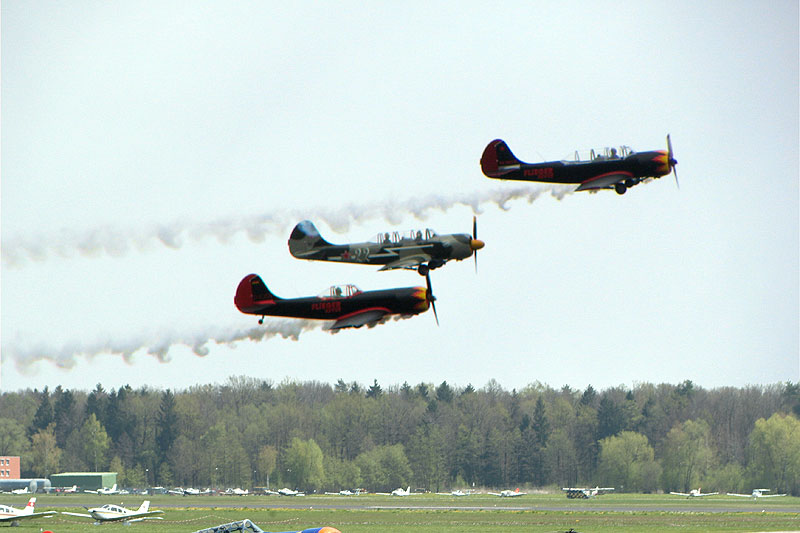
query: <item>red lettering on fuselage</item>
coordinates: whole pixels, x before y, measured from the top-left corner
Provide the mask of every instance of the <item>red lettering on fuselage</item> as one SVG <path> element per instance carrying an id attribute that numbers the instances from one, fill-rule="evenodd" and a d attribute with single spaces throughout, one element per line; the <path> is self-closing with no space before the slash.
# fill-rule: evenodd
<path id="1" fill-rule="evenodd" d="M 524 169 L 523 175 L 526 177 L 532 177 L 540 179 L 552 179 L 554 175 L 553 174 L 553 167 L 547 167 L 545 168 L 530 168 Z"/>
<path id="2" fill-rule="evenodd" d="M 311 304 L 311 309 L 315 311 L 320 310 L 326 313 L 333 313 L 342 312 L 341 301 L 319 301 Z"/>

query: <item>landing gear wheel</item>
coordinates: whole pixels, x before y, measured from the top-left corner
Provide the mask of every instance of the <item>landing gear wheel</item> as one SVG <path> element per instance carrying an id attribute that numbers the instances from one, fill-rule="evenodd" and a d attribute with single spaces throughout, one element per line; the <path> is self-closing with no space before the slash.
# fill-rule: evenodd
<path id="1" fill-rule="evenodd" d="M 259 325 L 263 325 L 264 321 L 264 317 L 261 317 L 258 321 Z"/>
<path id="2" fill-rule="evenodd" d="M 615 183 L 614 188 L 617 193 L 617 194 L 622 195 L 626 193 L 627 187 L 624 183 Z"/>
<path id="3" fill-rule="evenodd" d="M 420 264 L 418 268 L 418 273 L 422 276 L 427 276 L 430 270 L 429 266 L 424 264 Z"/>

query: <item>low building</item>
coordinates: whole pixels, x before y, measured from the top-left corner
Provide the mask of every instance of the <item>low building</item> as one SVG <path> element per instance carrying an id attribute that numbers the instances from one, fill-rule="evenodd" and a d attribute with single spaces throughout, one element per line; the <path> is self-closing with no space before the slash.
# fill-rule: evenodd
<path id="1" fill-rule="evenodd" d="M 51 475 L 50 479 L 53 487 L 70 487 L 75 485 L 82 490 L 97 490 L 103 488 L 109 488 L 117 484 L 117 472 L 68 472 Z"/>

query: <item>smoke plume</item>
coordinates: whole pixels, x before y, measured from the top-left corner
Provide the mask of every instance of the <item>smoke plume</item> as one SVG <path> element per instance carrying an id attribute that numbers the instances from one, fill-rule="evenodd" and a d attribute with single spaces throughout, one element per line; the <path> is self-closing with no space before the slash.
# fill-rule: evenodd
<path id="1" fill-rule="evenodd" d="M 526 186 L 443 195 L 432 195 L 401 200 L 389 200 L 364 204 L 349 204 L 337 209 L 326 207 L 302 210 L 275 210 L 256 216 L 222 218 L 215 220 L 198 222 L 176 221 L 169 224 L 147 226 L 138 230 L 109 227 L 95 228 L 81 232 L 66 230 L 51 232 L 46 236 L 28 239 L 4 238 L 1 252 L 3 266 L 22 266 L 26 260 L 44 261 L 51 257 L 69 258 L 78 255 L 88 257 L 102 256 L 121 257 L 133 250 L 146 251 L 155 247 L 163 247 L 178 250 L 188 242 L 200 242 L 211 237 L 224 245 L 240 234 L 244 234 L 253 242 L 260 243 L 269 235 L 287 236 L 292 227 L 301 220 L 307 218 L 324 222 L 336 232 L 345 233 L 352 224 L 381 219 L 393 225 L 399 224 L 408 213 L 422 222 L 436 212 L 445 212 L 456 206 L 468 206 L 476 214 L 481 213 L 484 207 L 493 205 L 502 210 L 509 210 L 513 200 L 525 200 L 530 204 L 543 195 L 549 195 L 559 200 L 573 192 L 573 187 L 557 185 L 545 186 Z"/>
<path id="2" fill-rule="evenodd" d="M 169 332 L 155 332 L 145 333 L 129 339 L 102 339 L 87 343 L 79 342 L 67 343 L 59 347 L 50 346 L 43 344 L 24 346 L 20 343 L 3 346 L 2 353 L 13 361 L 21 370 L 38 361 L 48 361 L 61 368 L 68 369 L 74 367 L 80 356 L 90 360 L 103 354 L 122 357 L 127 363 L 132 364 L 135 353 L 143 352 L 154 357 L 162 363 L 170 362 L 169 352 L 173 347 L 188 346 L 194 354 L 201 357 L 210 354 L 209 344 L 235 346 L 242 341 L 261 342 L 277 337 L 298 341 L 303 332 L 322 328 L 328 323 L 324 321 L 292 320 L 265 320 L 264 325 L 246 328 L 231 327 L 227 328 L 214 327 L 203 331 L 189 333 Z"/>

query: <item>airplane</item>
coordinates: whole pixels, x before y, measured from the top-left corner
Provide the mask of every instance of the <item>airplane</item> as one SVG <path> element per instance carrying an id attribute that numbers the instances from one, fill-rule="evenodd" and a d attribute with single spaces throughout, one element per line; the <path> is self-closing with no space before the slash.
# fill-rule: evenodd
<path id="1" fill-rule="evenodd" d="M 438 235 L 432 229 L 413 230 L 403 234 L 395 231 L 378 234 L 372 241 L 346 244 L 332 244 L 325 240 L 311 221 L 305 220 L 297 224 L 291 234 L 288 243 L 291 255 L 299 259 L 327 261 L 375 265 L 383 265 L 379 270 L 404 269 L 417 270 L 420 275 L 425 276 L 429 271 L 440 267 L 450 260 L 462 260 L 474 255 L 477 271 L 477 251 L 483 248 L 485 243 L 477 238 L 477 221 L 473 216 L 473 234 L 450 234 Z"/>
<path id="2" fill-rule="evenodd" d="M 488 494 L 496 496 L 505 497 L 517 497 L 522 496 L 528 493 L 520 492 L 519 488 L 518 488 L 513 491 L 511 490 L 503 490 L 499 493 L 492 492 L 488 492 Z"/>
<path id="3" fill-rule="evenodd" d="M 562 488 L 562 491 L 566 492 L 567 499 L 586 499 L 594 497 L 605 491 L 613 491 L 614 487 L 604 487 L 602 488 L 597 486 L 593 488 Z"/>
<path id="4" fill-rule="evenodd" d="M 117 488 L 117 484 L 114 484 L 110 489 L 103 488 L 105 487 L 95 490 L 84 490 L 85 493 L 88 493 L 104 495 L 113 495 L 121 493 Z"/>
<path id="5" fill-rule="evenodd" d="M 776 497 L 786 496 L 786 494 L 763 494 L 766 492 L 770 492 L 770 489 L 753 489 L 752 493 L 750 494 L 727 493 L 728 496 L 747 497 L 752 497 L 754 500 L 759 498 Z"/>
<path id="6" fill-rule="evenodd" d="M 107 522 L 120 521 L 124 524 L 145 520 L 162 520 L 163 517 L 153 515 L 164 514 L 162 510 L 149 510 L 150 501 L 145 500 L 137 510 L 132 510 L 118 505 L 110 504 L 106 504 L 97 508 L 87 508 L 88 514 L 83 513 L 61 512 L 66 515 L 90 518 L 94 519 L 96 524 Z"/>
<path id="7" fill-rule="evenodd" d="M 193 533 L 222 533 L 238 531 L 253 533 L 267 533 L 262 529 L 251 521 L 247 519 L 239 521 L 233 522 L 196 531 Z M 282 532 L 285 533 L 341 533 L 338 529 L 327 526 L 320 527 L 308 528 L 301 531 Z"/>
<path id="8" fill-rule="evenodd" d="M 229 488 L 224 491 L 225 492 L 219 493 L 223 495 L 243 496 L 248 495 L 250 494 L 249 490 L 245 489 L 237 488 Z"/>
<path id="9" fill-rule="evenodd" d="M 31 493 L 30 489 L 26 485 L 26 487 L 17 489 L 13 489 L 9 492 L 15 495 L 23 495 Z"/>
<path id="10" fill-rule="evenodd" d="M 459 497 L 464 496 L 470 495 L 472 493 L 463 491 L 461 490 L 457 489 L 447 493 L 437 493 L 437 495 L 443 495 Z"/>
<path id="11" fill-rule="evenodd" d="M 407 489 L 398 488 L 392 491 L 391 494 L 393 496 L 407 496 L 411 495 L 410 489 L 410 485 Z"/>
<path id="12" fill-rule="evenodd" d="M 202 490 L 190 487 L 188 488 L 177 487 L 177 488 L 168 491 L 169 494 L 188 496 L 202 495 L 211 494 L 211 490 L 209 489 Z"/>
<path id="13" fill-rule="evenodd" d="M 78 489 L 77 485 L 73 485 L 72 487 L 67 487 L 59 488 L 55 489 L 57 493 L 65 494 L 68 493 L 77 493 Z"/>
<path id="14" fill-rule="evenodd" d="M 282 496 L 305 496 L 305 493 L 284 487 L 284 488 L 280 489 L 276 492 L 272 492 L 272 494 L 276 494 Z"/>
<path id="15" fill-rule="evenodd" d="M 332 495 L 351 496 L 359 494 L 357 493 L 359 492 L 354 492 L 346 489 L 338 492 L 325 492 L 325 495 Z"/>
<path id="16" fill-rule="evenodd" d="M 613 189 L 622 196 L 629 188 L 636 185 L 649 178 L 659 178 L 674 172 L 676 184 L 678 184 L 676 165 L 670 137 L 667 134 L 667 150 L 635 152 L 628 146 L 621 147 L 619 152 L 614 148 L 606 149 L 602 155 L 591 150 L 588 158 L 581 160 L 577 151 L 575 161 L 566 160 L 537 163 L 526 163 L 517 159 L 503 140 L 497 139 L 490 142 L 485 148 L 480 162 L 483 173 L 490 178 L 554 183 L 559 184 L 580 184 L 575 191 L 607 189 Z"/>
<path id="17" fill-rule="evenodd" d="M 236 307 L 244 314 L 261 315 L 260 325 L 266 315 L 321 320 L 335 320 L 330 329 L 335 330 L 352 327 L 357 328 L 366 325 L 374 325 L 390 315 L 410 316 L 425 312 L 432 304 L 436 315 L 434 300 L 428 276 L 428 288 L 414 287 L 369 291 L 361 291 L 355 285 L 333 286 L 318 296 L 289 299 L 280 298 L 271 293 L 260 277 L 255 274 L 251 274 L 240 280 L 234 300 Z"/>
<path id="18" fill-rule="evenodd" d="M 670 492 L 671 495 L 675 495 L 686 496 L 687 498 L 700 497 L 720 494 L 718 493 L 720 492 L 702 493 L 700 488 L 696 489 L 692 489 L 689 493 L 675 492 Z"/>
<path id="19" fill-rule="evenodd" d="M 19 526 L 19 520 L 44 517 L 49 517 L 58 514 L 54 511 L 35 512 L 35 507 L 36 497 L 31 497 L 24 509 L 18 509 L 8 505 L 0 505 L 0 522 L 10 522 L 11 526 Z"/>

